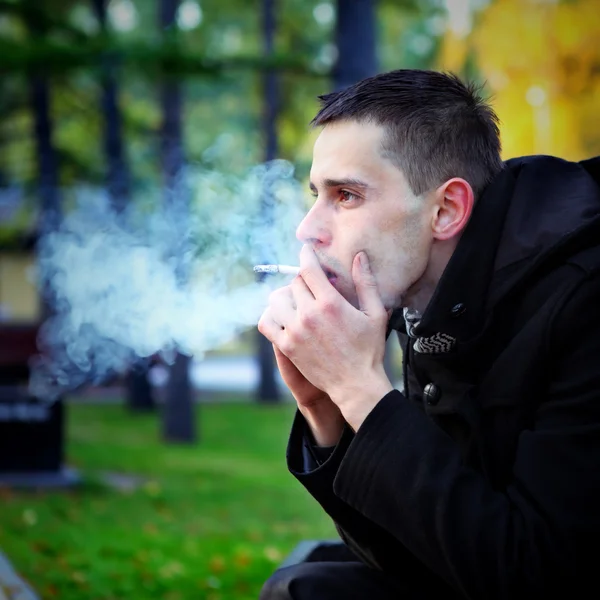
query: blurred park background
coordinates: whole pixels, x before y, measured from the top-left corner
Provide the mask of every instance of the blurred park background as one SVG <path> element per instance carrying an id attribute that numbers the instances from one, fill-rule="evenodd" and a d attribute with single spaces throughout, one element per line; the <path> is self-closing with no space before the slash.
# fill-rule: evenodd
<path id="1" fill-rule="evenodd" d="M 53 309 L 32 276 L 39 257 L 41 236 L 56 229 L 75 207 L 81 189 L 102 190 L 117 214 L 135 206 L 194 211 L 178 182 L 189 165 L 232 175 L 275 158 L 289 160 L 305 189 L 315 134 L 308 126 L 318 107 L 317 96 L 378 72 L 399 68 L 426 68 L 451 71 L 482 84 L 500 118 L 504 158 L 526 154 L 552 154 L 577 161 L 600 153 L 600 10 L 593 0 L 0 0 L 0 529 L 0 549 L 41 598 L 101 600 L 160 598 L 255 599 L 262 583 L 300 540 L 335 537 L 334 527 L 285 470 L 285 445 L 295 408 L 274 367 L 270 345 L 251 327 L 200 356 L 149 356 L 102 380 L 84 381 L 51 404 L 37 401 L 27 389 L 39 329 Z M 0 560 L 0 599 L 17 597 L 16 585 Z M 386 365 L 393 381 L 401 381 L 401 356 L 391 344 Z"/>

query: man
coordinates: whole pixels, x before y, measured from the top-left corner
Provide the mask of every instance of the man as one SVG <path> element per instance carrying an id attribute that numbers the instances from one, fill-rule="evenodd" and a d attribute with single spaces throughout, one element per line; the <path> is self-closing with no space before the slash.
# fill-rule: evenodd
<path id="1" fill-rule="evenodd" d="M 550 594 L 581 598 L 586 587 L 594 588 L 600 530 L 600 197 L 597 160 L 576 163 L 542 155 L 501 162 L 497 117 L 472 86 L 465 86 L 456 77 L 434 72 L 402 70 L 371 77 L 345 90 L 325 95 L 313 124 L 323 128 L 315 144 L 310 185 L 317 200 L 296 232 L 303 245 L 300 276 L 272 295 L 258 328 L 273 344 L 279 368 L 298 405 L 288 447 L 288 467 L 331 517 L 355 560 L 304 563 L 279 570 L 263 587 L 262 599 L 424 598 L 433 593 L 444 598 L 542 598 Z M 385 339 L 396 328 L 403 351 L 403 390 L 394 390 L 383 368 Z"/>

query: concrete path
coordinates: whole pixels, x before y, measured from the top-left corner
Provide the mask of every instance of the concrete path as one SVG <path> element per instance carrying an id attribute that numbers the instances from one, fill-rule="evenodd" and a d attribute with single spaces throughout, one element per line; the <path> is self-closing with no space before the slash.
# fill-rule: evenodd
<path id="1" fill-rule="evenodd" d="M 259 380 L 259 369 L 257 361 L 253 356 L 213 356 L 191 361 L 190 376 L 192 385 L 198 390 L 220 392 L 252 393 L 256 390 Z M 158 387 L 164 386 L 168 377 L 167 369 L 162 366 L 155 366 L 151 373 L 151 383 Z M 282 389 L 286 388 L 277 370 L 275 376 Z"/>
<path id="2" fill-rule="evenodd" d="M 5 555 L 0 552 L 0 600 L 41 600 L 33 590 L 17 573 Z"/>
<path id="3" fill-rule="evenodd" d="M 199 401 L 203 400 L 203 394 L 207 394 L 211 402 L 231 398 L 237 400 L 246 399 L 250 402 L 254 401 L 259 381 L 259 368 L 256 358 L 252 356 L 236 355 L 210 356 L 203 359 L 193 360 L 190 367 L 190 379 L 193 388 L 199 392 Z M 78 402 L 95 402 L 97 398 L 101 396 L 103 402 L 122 402 L 122 388 L 118 386 L 110 387 L 86 388 L 84 394 L 77 397 Z M 165 387 L 168 376 L 168 369 L 161 365 L 157 365 L 150 371 L 150 379 L 152 386 L 158 390 L 157 401 L 161 401 L 161 392 Z M 279 385 L 283 400 L 293 402 L 293 398 L 284 383 L 278 371 L 275 369 L 275 378 Z M 398 380 L 395 384 L 396 389 L 402 389 L 402 382 Z"/>

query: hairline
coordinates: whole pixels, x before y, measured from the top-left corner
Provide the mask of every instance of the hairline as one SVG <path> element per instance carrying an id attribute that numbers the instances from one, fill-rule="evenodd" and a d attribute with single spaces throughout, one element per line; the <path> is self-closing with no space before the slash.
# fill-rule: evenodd
<path id="1" fill-rule="evenodd" d="M 397 151 L 393 149 L 393 140 L 390 139 L 393 134 L 393 127 L 390 123 L 383 122 L 375 116 L 371 114 L 359 114 L 357 115 L 330 118 L 322 122 L 311 121 L 311 125 L 313 129 L 320 127 L 322 131 L 326 126 L 342 123 L 372 124 L 381 129 L 382 134 L 378 149 L 378 152 L 382 159 L 387 161 L 400 172 L 410 193 L 413 198 L 420 200 L 427 194 L 445 182 L 440 182 L 437 186 L 435 185 L 417 194 L 410 182 L 406 170 L 401 163 L 401 154 Z"/>
<path id="2" fill-rule="evenodd" d="M 381 156 L 402 172 L 410 188 L 422 194 L 428 193 L 456 177 L 467 181 L 477 199 L 504 167 L 502 158 L 498 116 L 482 93 L 484 85 L 463 81 L 453 73 L 415 69 L 399 69 L 367 78 L 342 90 L 320 95 L 321 107 L 309 124 L 323 127 L 338 122 L 374 123 L 383 129 Z M 424 100 L 423 92 L 429 88 L 435 91 L 449 84 L 449 93 L 434 97 L 430 108 L 428 97 Z M 474 160 L 468 139 L 476 145 L 476 154 L 481 160 Z M 426 139 L 422 141 L 417 128 L 422 125 L 425 129 Z M 400 93 L 400 101 L 397 105 L 389 94 Z M 403 118 L 402 112 L 405 108 L 406 116 L 415 115 L 416 122 Z M 416 98 L 426 104 L 417 104 L 410 98 L 413 91 Z M 441 133 L 451 138 L 438 138 Z M 466 134 L 467 141 L 463 140 L 462 132 Z M 456 126 L 451 122 L 455 117 L 457 121 Z"/>

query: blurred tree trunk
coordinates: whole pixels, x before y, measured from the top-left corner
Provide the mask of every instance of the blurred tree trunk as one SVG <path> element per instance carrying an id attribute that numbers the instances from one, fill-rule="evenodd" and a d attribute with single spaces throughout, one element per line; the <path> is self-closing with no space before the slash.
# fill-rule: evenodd
<path id="1" fill-rule="evenodd" d="M 265 144 L 265 161 L 270 161 L 275 159 L 277 155 L 277 120 L 279 104 L 278 91 L 278 73 L 273 70 L 267 70 L 263 76 L 263 128 Z M 257 401 L 264 403 L 277 403 L 281 401 L 281 395 L 275 375 L 275 361 L 272 346 L 268 339 L 257 331 L 257 360 L 259 367 L 259 383 L 257 391 Z M 275 17 L 275 0 L 262 0 L 263 35 L 265 56 L 270 56 L 273 52 L 273 44 L 276 26 Z M 262 209 L 264 221 L 269 222 L 272 211 L 272 197 L 269 179 L 266 177 Z M 266 255 L 263 262 L 268 263 L 273 262 L 273 257 Z"/>
<path id="2" fill-rule="evenodd" d="M 42 72 L 37 70 L 28 72 L 28 83 L 31 109 L 33 114 L 34 132 L 40 208 L 36 229 L 36 253 L 43 253 L 43 237 L 59 228 L 62 217 L 62 204 L 59 189 L 59 171 L 58 156 L 53 141 L 53 123 L 52 119 L 49 78 Z M 54 418 L 46 423 L 47 430 L 54 429 L 53 440 L 50 447 L 37 446 L 39 451 L 48 452 L 55 456 L 56 476 L 60 478 L 63 470 L 64 452 L 64 426 L 65 420 L 64 399 L 61 395 L 52 404 L 50 410 Z M 54 303 L 51 289 L 47 286 L 40 290 L 41 321 L 52 318 Z M 36 20 L 34 12 L 25 23 L 32 38 L 38 38 L 46 33 L 44 26 Z M 31 445 L 34 449 L 39 440 L 31 439 Z"/>
<path id="3" fill-rule="evenodd" d="M 335 40 L 338 52 L 337 60 L 333 73 L 333 84 L 335 90 L 343 89 L 362 79 L 376 74 L 378 67 L 376 44 L 376 0 L 337 0 L 337 14 Z"/>
<path id="4" fill-rule="evenodd" d="M 57 153 L 53 143 L 53 125 L 51 113 L 50 86 L 48 77 L 39 70 L 30 70 L 27 75 L 31 110 L 33 115 L 35 147 L 37 167 L 38 187 L 40 199 L 40 209 L 36 228 L 38 253 L 43 250 L 40 246 L 40 241 L 44 235 L 59 228 L 62 216 L 62 209 L 59 191 L 59 170 Z M 26 15 L 25 23 L 32 39 L 38 39 L 47 34 L 46 27 L 36 11 L 32 11 Z M 41 316 L 44 321 L 51 316 L 53 303 L 50 288 L 41 289 Z"/>
<path id="5" fill-rule="evenodd" d="M 160 99 L 162 110 L 162 122 L 160 134 L 162 167 L 164 176 L 165 204 L 165 216 L 172 224 L 172 250 L 176 258 L 179 285 L 185 286 L 189 275 L 187 266 L 184 261 L 186 246 L 190 241 L 186 238 L 190 197 L 183 174 L 184 160 L 182 128 L 182 86 L 179 80 L 165 72 L 160 85 Z M 170 369 L 164 408 L 163 434 L 166 441 L 192 444 L 197 438 L 194 413 L 194 402 L 189 373 L 191 358 L 178 352 Z M 175 19 L 180 0 L 160 0 L 159 9 L 160 14 L 159 23 L 164 36 L 174 41 L 177 34 Z"/>
<path id="6" fill-rule="evenodd" d="M 120 109 L 118 102 L 119 92 L 116 74 L 116 57 L 112 55 L 104 55 L 102 59 L 102 92 L 101 107 L 105 122 L 104 133 L 104 149 L 107 165 L 107 188 L 114 209 L 120 213 L 124 213 L 130 201 L 131 185 L 131 177 L 124 150 L 122 120 Z M 148 376 L 149 368 L 147 360 L 138 360 L 132 365 L 125 378 L 126 396 L 126 404 L 129 409 L 135 412 L 143 412 L 155 409 L 155 402 Z M 108 0 L 91 0 L 103 35 L 107 33 L 107 12 Z"/>
<path id="7" fill-rule="evenodd" d="M 61 217 L 61 205 L 58 184 L 58 164 L 56 152 L 52 140 L 52 123 L 50 109 L 50 92 L 48 80 L 45 76 L 39 73 L 31 73 L 29 77 L 29 85 L 31 104 L 34 117 L 34 125 L 41 208 L 38 229 L 41 234 L 58 228 Z"/>
<path id="8" fill-rule="evenodd" d="M 376 18 L 376 0 L 337 0 L 337 15 L 335 37 L 338 54 L 337 61 L 333 71 L 333 86 L 335 90 L 343 89 L 367 77 L 374 75 L 378 72 Z M 384 365 L 386 372 L 393 384 L 395 380 L 394 355 L 397 346 L 390 337 L 387 344 Z"/>

